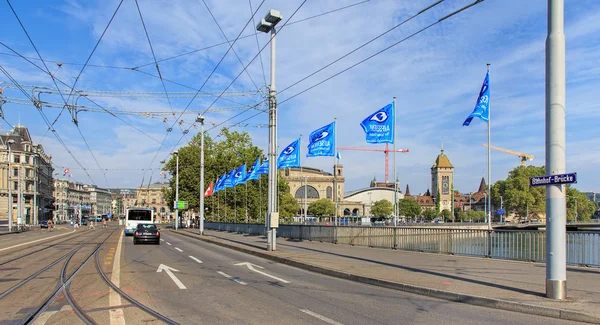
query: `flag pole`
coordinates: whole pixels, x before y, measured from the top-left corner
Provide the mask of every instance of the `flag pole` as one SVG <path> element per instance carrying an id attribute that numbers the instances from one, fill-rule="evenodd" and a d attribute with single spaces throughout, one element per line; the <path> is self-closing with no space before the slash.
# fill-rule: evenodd
<path id="1" fill-rule="evenodd" d="M 491 229 L 491 218 L 492 214 L 491 209 L 491 107 L 489 99 L 488 100 L 488 147 L 487 145 L 488 150 L 487 154 L 488 158 L 488 203 L 487 201 L 488 207 L 488 228 Z M 489 75 L 490 65 L 488 62 L 487 67 L 487 72 Z M 489 88 L 489 80 L 488 82 L 488 90 Z"/>
<path id="2" fill-rule="evenodd" d="M 245 182 L 246 201 L 245 218 L 245 223 L 248 224 L 248 193 L 247 182 Z"/>
<path id="3" fill-rule="evenodd" d="M 333 158 L 334 164 L 333 168 L 334 176 L 334 189 L 333 193 L 334 195 L 335 217 L 334 225 L 339 225 L 338 212 L 338 192 L 337 185 L 336 156 L 335 151 L 337 151 L 336 143 L 337 131 L 337 124 L 336 122 L 337 118 L 334 118 L 334 134 L 333 141 L 334 153 Z"/>
<path id="4" fill-rule="evenodd" d="M 394 163 L 393 171 L 395 179 L 394 180 L 394 226 L 397 226 L 398 222 L 398 212 L 397 207 L 398 203 L 397 190 L 397 186 L 396 159 L 396 134 L 395 130 L 396 126 L 396 98 L 394 95 L 393 100 L 393 106 L 394 122 L 392 130 L 393 134 L 393 152 L 394 150 L 393 159 L 393 165 Z"/>

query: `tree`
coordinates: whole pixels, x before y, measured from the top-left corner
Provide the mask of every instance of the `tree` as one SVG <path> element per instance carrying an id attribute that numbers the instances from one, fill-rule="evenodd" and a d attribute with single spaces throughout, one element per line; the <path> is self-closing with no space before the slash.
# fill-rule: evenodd
<path id="1" fill-rule="evenodd" d="M 452 214 L 449 210 L 445 209 L 441 211 L 440 216 L 445 220 L 452 219 Z"/>
<path id="2" fill-rule="evenodd" d="M 461 210 L 462 211 L 457 212 L 456 217 L 457 215 L 457 220 L 463 221 L 468 220 L 467 213 Z"/>
<path id="3" fill-rule="evenodd" d="M 375 201 L 372 206 L 371 209 L 371 213 L 373 216 L 380 217 L 387 217 L 391 215 L 393 211 L 393 205 L 390 201 L 383 199 L 384 200 Z"/>
<path id="4" fill-rule="evenodd" d="M 334 216 L 336 211 L 335 212 L 335 207 L 333 203 L 329 199 L 320 199 L 311 203 L 307 209 L 307 213 L 312 216 L 322 217 L 325 216 Z"/>
<path id="5" fill-rule="evenodd" d="M 399 214 L 408 217 L 415 217 L 421 214 L 421 208 L 418 202 L 415 200 L 408 198 L 404 198 L 400 200 L 399 199 L 398 206 Z"/>
<path id="6" fill-rule="evenodd" d="M 529 182 L 529 178 L 535 176 L 541 176 L 545 175 L 545 166 L 518 166 L 509 172 L 507 179 L 496 182 L 493 186 L 491 195 L 493 205 L 499 207 L 500 203 L 500 195 L 503 199 L 503 206 L 506 211 L 515 211 L 519 216 L 523 218 L 527 216 L 527 211 L 531 215 L 545 214 L 546 191 L 544 186 L 536 187 L 530 187 Z"/>
<path id="7" fill-rule="evenodd" d="M 282 218 L 285 222 L 289 223 L 292 221 L 292 217 L 296 215 L 300 209 L 300 206 L 296 198 L 293 197 L 289 192 L 282 193 L 280 199 L 279 212 L 280 218 Z"/>
<path id="8" fill-rule="evenodd" d="M 471 210 L 471 209 L 467 211 L 466 216 L 466 220 L 473 221 L 479 221 L 485 219 L 486 216 L 485 215 L 484 211 L 479 211 Z"/>
<path id="9" fill-rule="evenodd" d="M 423 212 L 423 216 L 428 220 L 432 220 L 436 218 L 438 215 L 438 213 L 432 208 L 426 208 Z"/>
<path id="10" fill-rule="evenodd" d="M 579 191 L 571 186 L 568 186 L 566 196 L 567 194 L 567 219 L 575 221 L 575 200 L 577 203 L 577 221 L 585 221 L 590 220 L 596 210 L 595 205 L 585 194 Z"/>

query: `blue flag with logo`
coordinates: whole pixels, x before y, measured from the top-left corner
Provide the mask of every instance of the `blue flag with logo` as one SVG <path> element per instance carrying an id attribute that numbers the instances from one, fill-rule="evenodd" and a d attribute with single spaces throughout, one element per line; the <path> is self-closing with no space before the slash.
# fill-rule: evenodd
<path id="1" fill-rule="evenodd" d="M 244 164 L 238 168 L 235 172 L 232 181 L 234 186 L 241 184 L 242 184 L 245 182 L 246 172 L 246 164 Z"/>
<path id="2" fill-rule="evenodd" d="M 393 102 L 373 113 L 363 120 L 360 124 L 366 135 L 366 142 L 371 144 L 390 143 L 394 143 L 395 127 L 394 123 L 395 119 L 395 104 Z"/>
<path id="3" fill-rule="evenodd" d="M 309 135 L 309 141 L 308 148 L 307 157 L 328 156 L 334 156 L 336 151 L 335 144 L 335 121 L 314 131 Z"/>
<path id="4" fill-rule="evenodd" d="M 277 169 L 296 167 L 300 167 L 300 138 L 299 138 L 293 142 L 284 149 L 281 152 L 278 158 L 277 165 Z"/>
<path id="5" fill-rule="evenodd" d="M 225 188 L 224 186 L 225 180 L 227 177 L 227 173 L 224 173 L 218 180 L 218 185 L 216 185 L 216 189 L 218 189 L 218 191 L 224 190 Z"/>
<path id="6" fill-rule="evenodd" d="M 236 169 L 234 169 L 228 173 L 223 183 L 223 188 L 231 188 L 234 186 L 233 182 L 234 176 L 236 172 Z"/>
<path id="7" fill-rule="evenodd" d="M 259 174 L 268 174 L 269 162 L 267 157 L 262 163 L 256 173 Z"/>
<path id="8" fill-rule="evenodd" d="M 218 176 L 216 181 L 215 181 L 213 193 L 217 193 L 220 189 L 219 187 L 221 182 L 221 176 Z"/>
<path id="9" fill-rule="evenodd" d="M 489 102 L 490 98 L 489 79 L 489 69 L 485 77 L 483 84 L 478 97 L 475 109 L 473 111 L 467 118 L 464 122 L 462 126 L 469 126 L 474 117 L 478 117 L 483 121 L 487 123 L 489 119 Z"/>
<path id="10" fill-rule="evenodd" d="M 260 156 L 250 168 L 248 171 L 245 179 L 244 182 L 251 180 L 258 180 L 260 176 L 259 175 L 258 171 L 260 167 Z"/>

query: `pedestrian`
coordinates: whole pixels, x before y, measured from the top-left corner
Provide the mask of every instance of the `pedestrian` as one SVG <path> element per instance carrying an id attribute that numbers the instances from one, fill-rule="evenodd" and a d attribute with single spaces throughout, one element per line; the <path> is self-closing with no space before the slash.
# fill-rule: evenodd
<path id="1" fill-rule="evenodd" d="M 79 222 L 80 221 L 76 220 L 74 222 L 74 229 L 80 228 L 79 227 Z"/>
<path id="2" fill-rule="evenodd" d="M 88 229 L 95 229 L 94 223 L 93 219 L 90 219 L 88 225 Z"/>
<path id="3" fill-rule="evenodd" d="M 102 220 L 103 224 L 103 228 L 107 228 L 107 223 L 106 218 L 103 218 L 103 222 Z"/>
<path id="4" fill-rule="evenodd" d="M 48 228 L 48 232 L 51 232 L 52 230 L 52 228 L 53 224 L 52 219 L 49 219 L 47 222 Z"/>

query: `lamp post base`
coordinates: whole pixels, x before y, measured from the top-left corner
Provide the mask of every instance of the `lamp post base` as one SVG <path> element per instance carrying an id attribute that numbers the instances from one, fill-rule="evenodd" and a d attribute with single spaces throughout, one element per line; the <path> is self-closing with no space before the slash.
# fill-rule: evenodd
<path id="1" fill-rule="evenodd" d="M 567 284 L 566 280 L 546 280 L 546 296 L 551 299 L 562 300 L 566 299 L 567 297 Z"/>

